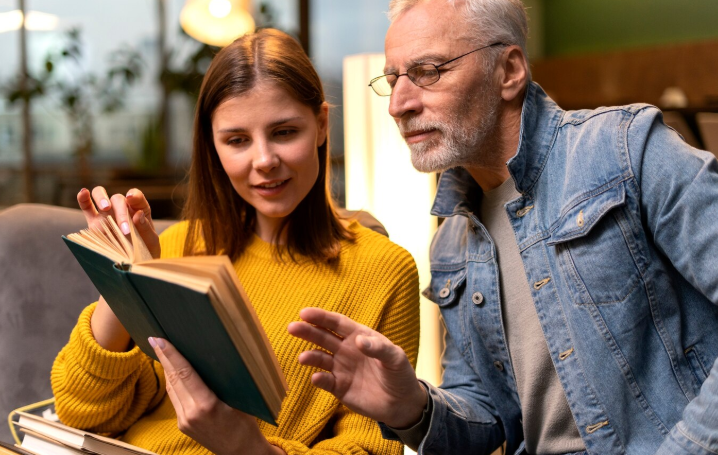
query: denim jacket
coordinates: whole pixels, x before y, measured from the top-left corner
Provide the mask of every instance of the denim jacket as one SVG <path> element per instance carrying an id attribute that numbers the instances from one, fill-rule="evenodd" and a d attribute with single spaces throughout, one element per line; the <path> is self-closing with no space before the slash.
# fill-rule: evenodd
<path id="1" fill-rule="evenodd" d="M 505 205 L 520 251 L 536 310 L 553 363 L 588 454 L 718 454 L 718 227 L 718 164 L 712 154 L 690 148 L 675 131 L 664 125 L 660 110 L 646 104 L 570 112 L 562 110 L 533 82 L 525 95 L 518 152 L 507 164 L 521 196 Z M 522 452 L 523 440 L 520 403 L 502 321 L 495 245 L 477 215 L 482 191 L 466 171 L 458 167 L 442 174 L 432 214 L 446 218 L 433 240 L 431 251 L 431 282 L 424 295 L 439 305 L 446 328 L 443 383 L 440 388 L 429 387 L 433 408 L 429 430 L 419 449 L 420 454 L 489 454 L 506 439 L 509 454 Z"/>

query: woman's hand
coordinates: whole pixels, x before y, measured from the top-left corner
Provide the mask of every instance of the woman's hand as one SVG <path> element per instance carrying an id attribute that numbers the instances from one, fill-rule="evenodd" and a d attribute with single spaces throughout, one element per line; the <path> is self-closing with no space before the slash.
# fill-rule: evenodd
<path id="1" fill-rule="evenodd" d="M 173 345 L 164 339 L 152 337 L 148 340 L 164 368 L 167 392 L 175 409 L 180 431 L 187 435 L 217 455 L 241 454 L 262 455 L 286 455 L 284 451 L 268 442 L 259 429 L 255 418 L 223 403 L 206 385 L 186 359 L 175 349 Z"/>
<path id="2" fill-rule="evenodd" d="M 133 222 L 147 247 L 154 258 L 159 258 L 161 253 L 159 239 L 153 224 L 150 206 L 144 195 L 140 190 L 135 188 L 128 191 L 126 195 L 114 194 L 110 199 L 104 187 L 98 186 L 93 189 L 91 195 L 88 189 L 83 188 L 77 195 L 78 204 L 83 213 L 90 228 L 99 228 L 102 219 L 111 214 L 123 233 L 128 236 L 130 232 L 129 222 Z"/>
<path id="3" fill-rule="evenodd" d="M 130 232 L 128 223 L 133 222 L 137 228 L 138 232 L 154 258 L 160 257 L 160 249 L 159 238 L 154 228 L 152 220 L 150 207 L 143 193 L 137 189 L 130 189 L 126 195 L 116 194 L 110 198 L 104 188 L 98 186 L 93 189 L 92 194 L 84 188 L 77 194 L 77 201 L 90 228 L 99 228 L 103 219 L 111 214 L 126 236 Z M 104 299 L 101 296 L 91 319 L 91 326 L 94 337 L 100 346 L 107 350 L 115 352 L 124 352 L 129 348 L 131 339 L 129 334 L 114 314 Z"/>

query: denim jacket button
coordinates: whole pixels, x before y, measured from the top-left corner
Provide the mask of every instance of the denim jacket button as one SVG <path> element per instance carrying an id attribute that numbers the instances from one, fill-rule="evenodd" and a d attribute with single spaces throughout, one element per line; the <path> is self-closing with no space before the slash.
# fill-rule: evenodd
<path id="1" fill-rule="evenodd" d="M 472 300 L 475 305 L 477 305 L 477 306 L 482 304 L 484 300 L 483 294 L 479 292 L 475 292 L 472 296 Z"/>
<path id="2" fill-rule="evenodd" d="M 496 361 L 495 360 L 494 365 L 498 371 L 502 372 L 504 369 L 503 363 L 500 361 Z"/>
<path id="3" fill-rule="evenodd" d="M 448 297 L 450 293 L 450 289 L 447 287 L 443 287 L 439 292 L 439 297 L 444 298 Z"/>

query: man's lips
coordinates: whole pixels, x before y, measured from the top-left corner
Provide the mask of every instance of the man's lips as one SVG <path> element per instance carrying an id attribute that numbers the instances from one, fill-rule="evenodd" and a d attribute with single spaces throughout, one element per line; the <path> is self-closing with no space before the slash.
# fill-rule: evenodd
<path id="1" fill-rule="evenodd" d="M 407 143 L 415 143 L 420 142 L 426 139 L 437 131 L 436 129 L 430 129 L 428 130 L 419 130 L 415 131 L 403 132 L 403 135 Z"/>

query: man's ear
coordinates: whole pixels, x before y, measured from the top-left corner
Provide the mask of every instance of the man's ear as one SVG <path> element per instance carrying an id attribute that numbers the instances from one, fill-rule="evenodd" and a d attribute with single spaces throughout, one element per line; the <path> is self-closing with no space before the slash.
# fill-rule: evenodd
<path id="1" fill-rule="evenodd" d="M 317 115 L 317 139 L 316 141 L 318 146 L 322 145 L 326 142 L 328 133 L 328 114 L 329 106 L 327 102 L 323 102 Z"/>
<path id="2" fill-rule="evenodd" d="M 512 101 L 522 94 L 527 83 L 529 71 L 527 65 L 527 61 L 522 50 L 519 46 L 513 45 L 503 52 L 498 63 L 499 80 L 501 95 L 504 100 L 509 102 Z"/>

